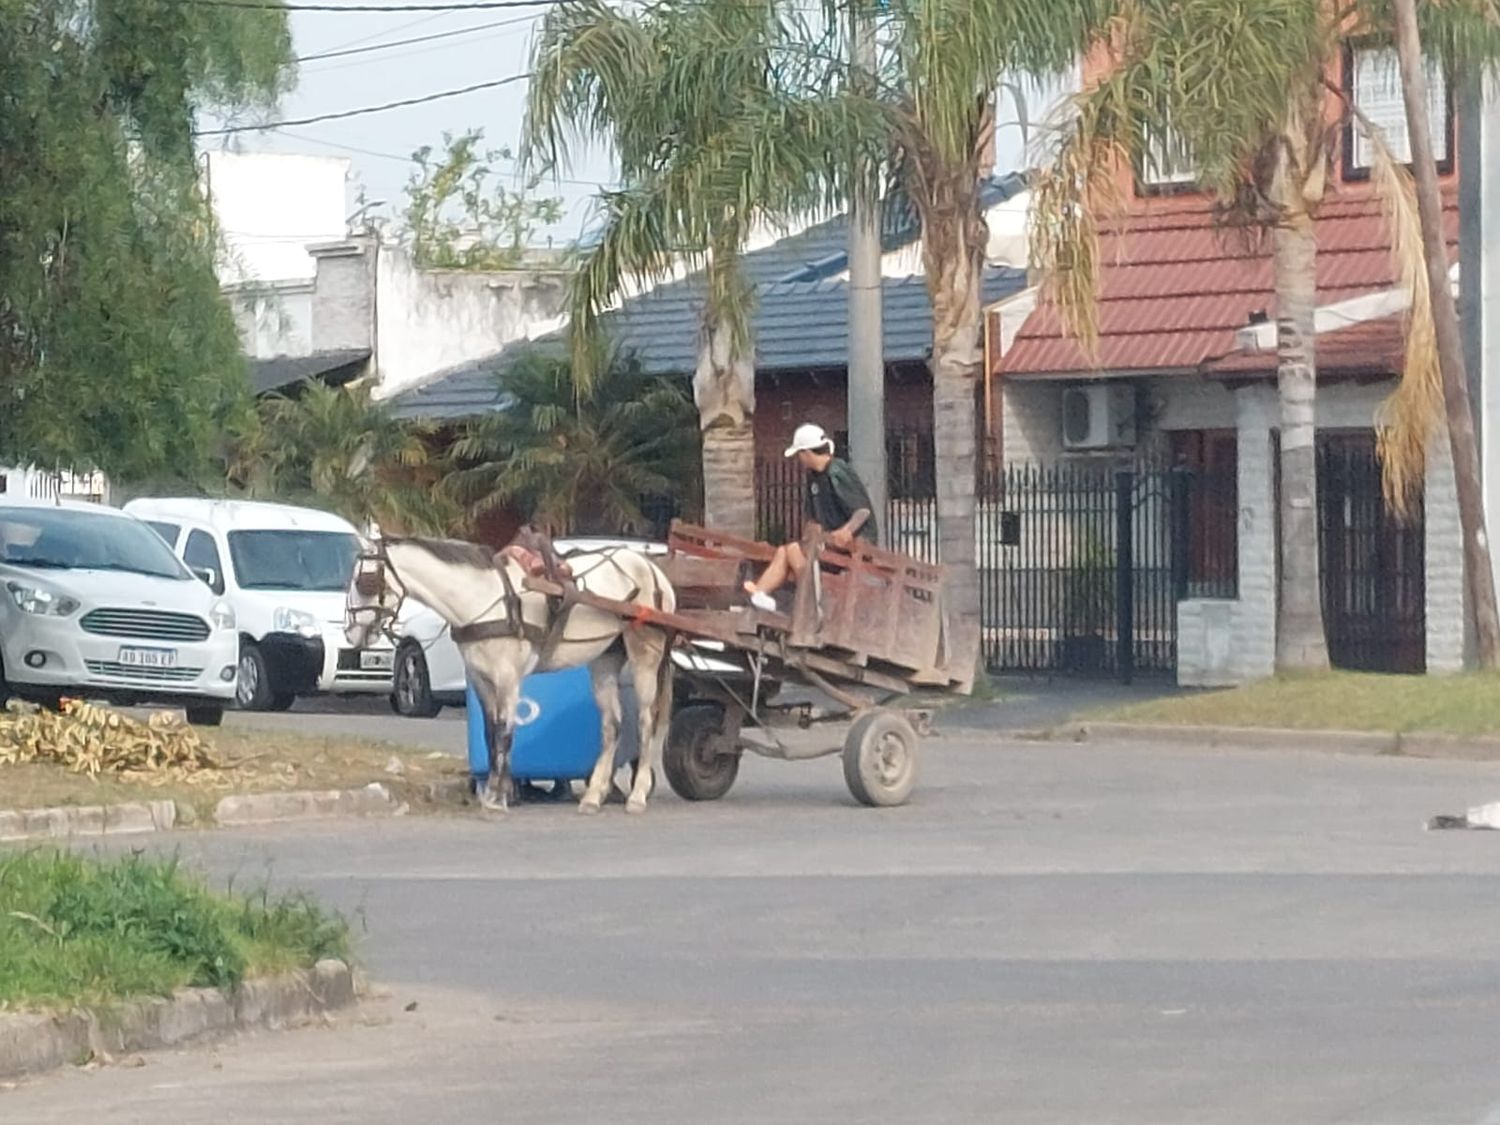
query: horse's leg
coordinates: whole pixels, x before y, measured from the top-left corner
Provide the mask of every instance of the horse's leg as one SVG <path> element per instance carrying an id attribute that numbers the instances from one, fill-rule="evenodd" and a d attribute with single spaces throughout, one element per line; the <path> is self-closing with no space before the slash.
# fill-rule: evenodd
<path id="1" fill-rule="evenodd" d="M 613 780 L 615 758 L 621 715 L 619 692 L 619 674 L 623 664 L 623 657 L 612 649 L 590 663 L 590 672 L 594 698 L 601 716 L 601 748 L 579 808 L 580 813 L 590 814 L 598 812 L 607 796 Z"/>
<path id="2" fill-rule="evenodd" d="M 510 658 L 511 653 L 493 648 L 486 648 L 487 663 L 494 665 L 481 690 L 481 700 L 486 708 L 488 723 L 489 772 L 486 787 L 480 798 L 482 807 L 503 812 L 508 809 L 514 787 L 510 771 L 510 752 L 513 739 L 521 676 Z"/>
<path id="3" fill-rule="evenodd" d="M 639 711 L 639 758 L 626 808 L 629 813 L 644 813 L 650 793 L 654 788 L 656 769 L 663 747 L 666 723 L 663 719 L 670 720 L 672 689 L 669 643 L 666 634 L 653 630 L 630 630 L 626 635 L 626 647 L 632 671 Z"/>

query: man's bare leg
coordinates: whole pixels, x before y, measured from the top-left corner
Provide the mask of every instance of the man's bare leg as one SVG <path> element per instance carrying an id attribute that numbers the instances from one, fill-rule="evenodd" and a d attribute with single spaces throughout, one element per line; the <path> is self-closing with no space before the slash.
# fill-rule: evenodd
<path id="1" fill-rule="evenodd" d="M 806 558 L 799 544 L 794 543 L 778 547 L 771 562 L 758 581 L 745 583 L 744 587 L 753 604 L 762 609 L 774 609 L 774 603 L 769 596 L 786 583 L 787 577 L 799 577 L 806 565 Z"/>

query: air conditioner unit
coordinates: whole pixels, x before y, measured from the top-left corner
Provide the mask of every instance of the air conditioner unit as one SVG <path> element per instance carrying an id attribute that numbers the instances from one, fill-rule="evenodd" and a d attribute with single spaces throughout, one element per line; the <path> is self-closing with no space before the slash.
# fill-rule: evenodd
<path id="1" fill-rule="evenodd" d="M 1062 442 L 1065 449 L 1082 450 L 1130 447 L 1136 443 L 1134 387 L 1107 383 L 1095 383 L 1064 389 L 1062 400 Z"/>

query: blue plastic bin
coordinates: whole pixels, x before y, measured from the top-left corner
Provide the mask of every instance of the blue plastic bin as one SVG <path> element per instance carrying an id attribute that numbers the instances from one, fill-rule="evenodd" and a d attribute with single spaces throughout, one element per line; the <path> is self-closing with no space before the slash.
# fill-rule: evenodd
<path id="1" fill-rule="evenodd" d="M 532 675 L 523 682 L 510 760 L 512 777 L 519 782 L 584 780 L 590 776 L 601 750 L 601 716 L 593 698 L 589 670 L 582 667 Z M 471 684 L 467 687 L 467 727 L 469 762 L 472 775 L 482 783 L 489 775 L 487 724 L 483 709 Z M 622 723 L 616 755 L 617 767 L 634 761 L 638 755 L 637 710 L 633 691 L 628 683 L 622 685 Z"/>

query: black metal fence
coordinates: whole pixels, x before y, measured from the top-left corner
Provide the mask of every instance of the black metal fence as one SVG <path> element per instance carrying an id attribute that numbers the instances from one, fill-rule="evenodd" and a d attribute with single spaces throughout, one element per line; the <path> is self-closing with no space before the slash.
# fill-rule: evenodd
<path id="1" fill-rule="evenodd" d="M 1383 502 L 1380 467 L 1372 441 L 1364 435 L 1353 438 L 1330 436 L 1320 442 L 1318 454 L 1320 557 L 1324 622 L 1331 664 L 1344 669 L 1386 672 L 1421 672 L 1425 670 L 1425 538 L 1423 513 L 1419 503 L 1404 523 Z"/>
<path id="2" fill-rule="evenodd" d="M 1176 667 L 1176 602 L 1185 597 L 1235 597 L 1237 592 L 1237 507 L 1235 478 L 1142 462 L 1125 466 L 1078 461 L 1052 465 L 1018 464 L 986 473 L 978 483 L 975 530 L 985 663 L 994 671 L 1131 675 L 1137 672 L 1169 672 Z M 892 461 L 884 540 L 894 550 L 938 562 L 937 516 L 930 462 Z M 799 536 L 803 517 L 802 481 L 795 464 L 766 462 L 758 468 L 759 534 L 776 542 Z"/>

